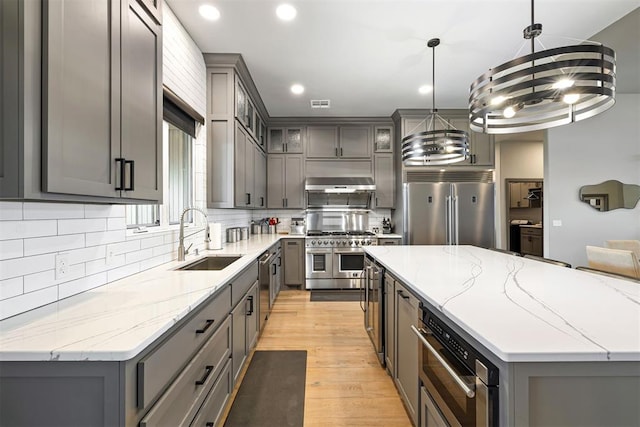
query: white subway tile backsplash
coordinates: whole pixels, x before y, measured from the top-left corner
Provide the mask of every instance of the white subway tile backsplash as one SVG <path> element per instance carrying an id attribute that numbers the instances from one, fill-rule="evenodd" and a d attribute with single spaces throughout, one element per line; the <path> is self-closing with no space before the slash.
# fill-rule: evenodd
<path id="1" fill-rule="evenodd" d="M 17 202 L 0 202 L 0 221 L 11 220 L 19 220 L 23 219 L 23 203 Z"/>
<path id="2" fill-rule="evenodd" d="M 107 218 L 107 230 L 117 230 L 126 229 L 126 219 L 124 218 Z"/>
<path id="3" fill-rule="evenodd" d="M 60 235 L 106 231 L 107 222 L 105 218 L 93 218 L 91 219 L 83 219 L 61 220 L 58 221 L 58 234 Z"/>
<path id="4" fill-rule="evenodd" d="M 0 319 L 2 319 L 22 313 L 58 300 L 58 291 L 57 287 L 50 287 L 39 291 L 28 293 L 10 298 L 0 301 Z"/>
<path id="5" fill-rule="evenodd" d="M 85 213 L 85 218 L 108 218 L 125 217 L 125 205 L 84 205 Z"/>
<path id="6" fill-rule="evenodd" d="M 0 222 L 0 240 L 22 239 L 26 238 L 48 236 L 52 236 L 57 234 L 57 221 L 53 220 L 34 220 L 32 221 L 4 221 Z"/>
<path id="7" fill-rule="evenodd" d="M 96 246 L 74 250 L 66 251 L 69 261 L 71 265 L 100 259 L 104 259 L 106 256 L 106 246 Z"/>
<path id="8" fill-rule="evenodd" d="M 31 274 L 55 268 L 55 254 L 45 254 L 47 255 L 42 255 L 26 257 L 0 261 L 0 280 Z"/>
<path id="9" fill-rule="evenodd" d="M 25 202 L 23 210 L 24 214 L 24 219 L 34 220 L 37 219 L 53 219 L 76 218 L 84 218 L 84 206 L 81 204 L 46 203 Z"/>
<path id="10" fill-rule="evenodd" d="M 140 240 L 141 249 L 144 249 L 162 245 L 164 242 L 163 236 L 156 236 L 152 237 L 143 239 Z"/>
<path id="11" fill-rule="evenodd" d="M 125 263 L 130 264 L 136 262 L 140 262 L 153 256 L 153 250 L 150 248 L 148 249 L 131 252 L 125 254 Z"/>
<path id="12" fill-rule="evenodd" d="M 140 264 L 141 271 L 156 267 L 162 264 L 172 261 L 173 259 L 171 254 L 164 254 L 141 261 Z"/>
<path id="13" fill-rule="evenodd" d="M 16 277 L 16 278 L 0 281 L 0 300 L 10 298 L 24 293 L 23 277 Z"/>
<path id="14" fill-rule="evenodd" d="M 59 286 L 59 299 L 65 298 L 103 285 L 107 283 L 107 273 L 98 273 L 100 274 L 90 275 L 80 279 L 64 283 Z"/>
<path id="15" fill-rule="evenodd" d="M 98 259 L 91 261 L 85 262 L 85 270 L 87 275 L 92 275 L 101 272 L 106 272 L 110 268 L 114 268 L 114 265 L 106 265 L 106 258 Z M 121 255 L 120 257 L 125 258 Z"/>
<path id="16" fill-rule="evenodd" d="M 107 255 L 113 254 L 114 255 L 118 255 L 126 253 L 140 250 L 140 240 L 134 240 L 130 241 L 126 241 L 107 245 Z"/>
<path id="17" fill-rule="evenodd" d="M 136 263 L 127 265 L 115 269 L 111 269 L 107 271 L 107 282 L 111 282 L 140 272 L 140 263 Z"/>
<path id="18" fill-rule="evenodd" d="M 24 254 L 24 247 L 22 239 L 18 239 L 14 240 L 10 240 L 0 241 L 0 260 L 22 257 Z"/>
<path id="19" fill-rule="evenodd" d="M 68 266 L 68 271 L 64 278 L 55 279 L 55 270 L 49 270 L 30 275 L 24 276 L 24 287 L 25 293 L 34 291 L 52 286 L 56 286 L 65 282 L 75 280 L 84 276 L 85 274 L 85 263 L 73 265 Z"/>
<path id="20" fill-rule="evenodd" d="M 74 234 L 70 235 L 24 239 L 24 255 L 29 256 L 64 251 L 74 249 L 83 248 L 85 245 L 85 234 Z"/>
<path id="21" fill-rule="evenodd" d="M 177 257 L 177 244 L 175 247 L 172 245 L 164 245 L 160 246 L 154 247 L 152 249 L 152 256 L 154 257 L 162 255 L 171 254 L 175 252 Z"/>
<path id="22" fill-rule="evenodd" d="M 124 241 L 126 238 L 126 230 L 116 230 L 114 231 L 110 231 L 91 233 L 86 233 L 86 244 L 88 247 L 91 246 L 102 245 Z"/>

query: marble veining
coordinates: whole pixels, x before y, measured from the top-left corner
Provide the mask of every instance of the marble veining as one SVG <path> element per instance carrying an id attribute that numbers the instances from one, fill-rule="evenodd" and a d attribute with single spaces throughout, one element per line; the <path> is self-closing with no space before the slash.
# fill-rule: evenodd
<path id="1" fill-rule="evenodd" d="M 425 301 L 504 361 L 594 361 L 601 360 L 640 361 L 640 285 L 634 282 L 617 279 L 469 246 L 388 246 L 384 247 L 368 247 L 364 249 Z"/>
<path id="2" fill-rule="evenodd" d="M 181 271 L 175 269 L 192 262 L 199 257 L 191 256 L 184 262 L 174 261 L 28 312 L 0 321 L 0 360 L 51 361 L 80 360 L 128 360 L 136 355 L 212 295 L 219 291 L 253 262 L 277 240 L 287 236 L 273 235 L 254 236 L 250 239 L 227 245 L 221 250 L 205 252 L 199 256 L 243 254 L 241 259 L 221 271 Z"/>

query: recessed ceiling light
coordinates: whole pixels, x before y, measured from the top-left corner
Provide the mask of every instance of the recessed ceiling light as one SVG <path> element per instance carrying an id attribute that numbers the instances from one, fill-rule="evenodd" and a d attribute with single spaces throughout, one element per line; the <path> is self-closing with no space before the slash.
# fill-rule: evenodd
<path id="1" fill-rule="evenodd" d="M 431 85 L 424 85 L 420 87 L 419 86 L 418 92 L 423 95 L 430 93 L 432 90 L 433 89 Z"/>
<path id="2" fill-rule="evenodd" d="M 297 11 L 292 5 L 288 4 L 282 4 L 277 7 L 276 12 L 277 16 L 282 20 L 285 21 L 289 21 L 293 20 L 296 16 L 297 15 Z"/>
<path id="3" fill-rule="evenodd" d="M 219 19 L 220 17 L 220 12 L 215 6 L 207 4 L 204 4 L 199 7 L 199 12 L 202 17 L 208 20 L 215 21 Z"/>
<path id="4" fill-rule="evenodd" d="M 303 88 L 305 87 L 299 84 L 293 84 L 290 89 L 292 93 L 298 95 L 303 93 L 305 89 Z"/>

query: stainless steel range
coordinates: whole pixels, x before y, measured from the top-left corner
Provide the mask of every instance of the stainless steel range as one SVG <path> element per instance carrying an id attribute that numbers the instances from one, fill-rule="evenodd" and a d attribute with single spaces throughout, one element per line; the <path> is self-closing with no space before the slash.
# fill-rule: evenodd
<path id="1" fill-rule="evenodd" d="M 360 279 L 364 266 L 365 257 L 363 247 L 377 244 L 377 240 L 374 234 L 370 232 L 341 232 L 337 231 L 321 232 L 308 232 L 305 240 L 306 252 L 306 289 L 340 289 L 361 288 Z"/>
<path id="2" fill-rule="evenodd" d="M 307 236 L 305 240 L 306 252 L 306 289 L 338 289 L 361 288 L 360 279 L 364 266 L 364 246 L 378 244 L 374 234 L 367 231 L 369 227 L 368 218 L 375 186 L 371 178 L 308 178 L 305 184 L 307 209 L 306 214 Z"/>

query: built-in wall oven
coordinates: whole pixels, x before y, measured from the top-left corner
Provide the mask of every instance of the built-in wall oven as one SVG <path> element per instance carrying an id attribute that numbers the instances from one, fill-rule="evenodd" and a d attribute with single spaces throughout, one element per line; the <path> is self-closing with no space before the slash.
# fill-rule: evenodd
<path id="1" fill-rule="evenodd" d="M 455 332 L 429 309 L 421 305 L 421 315 L 418 320 L 419 328 L 410 326 L 419 338 L 419 375 L 421 388 L 420 397 L 420 426 L 454 426 L 475 427 L 498 426 L 499 395 L 498 388 L 499 373 L 498 368 Z"/>

